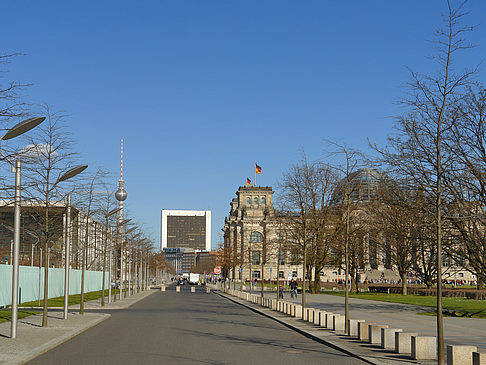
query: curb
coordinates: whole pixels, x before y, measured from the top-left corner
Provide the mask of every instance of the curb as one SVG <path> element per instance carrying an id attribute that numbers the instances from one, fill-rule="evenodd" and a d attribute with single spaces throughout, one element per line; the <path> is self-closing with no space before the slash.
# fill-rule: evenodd
<path id="1" fill-rule="evenodd" d="M 94 320 L 82 327 L 78 328 L 59 337 L 47 342 L 24 355 L 17 357 L 2 363 L 2 365 L 18 365 L 23 364 L 45 353 L 54 348 L 78 335 L 87 330 L 95 326 L 111 317 L 111 314 L 101 314 L 101 317 Z"/>
<path id="2" fill-rule="evenodd" d="M 300 334 L 315 341 L 330 347 L 347 355 L 361 360 L 369 364 L 378 365 L 386 364 L 386 362 L 374 358 L 347 348 L 341 344 L 336 344 L 338 343 L 328 341 L 315 335 L 311 332 L 297 326 L 289 321 L 287 317 L 281 319 L 273 315 L 271 311 L 264 311 L 260 308 L 249 303 L 246 303 L 238 298 L 234 298 L 218 290 L 213 292 L 235 303 L 245 307 L 256 313 L 257 313 L 275 321 Z M 418 364 L 415 362 L 401 362 L 404 364 Z"/>

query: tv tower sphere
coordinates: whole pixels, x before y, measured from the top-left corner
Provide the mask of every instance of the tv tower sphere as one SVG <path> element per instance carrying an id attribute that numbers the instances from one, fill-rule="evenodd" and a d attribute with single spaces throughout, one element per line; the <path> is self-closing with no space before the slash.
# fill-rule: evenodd
<path id="1" fill-rule="evenodd" d="M 125 201 L 127 197 L 127 193 L 124 187 L 124 181 L 120 180 L 119 180 L 119 184 L 118 189 L 115 194 L 116 199 L 119 201 Z"/>

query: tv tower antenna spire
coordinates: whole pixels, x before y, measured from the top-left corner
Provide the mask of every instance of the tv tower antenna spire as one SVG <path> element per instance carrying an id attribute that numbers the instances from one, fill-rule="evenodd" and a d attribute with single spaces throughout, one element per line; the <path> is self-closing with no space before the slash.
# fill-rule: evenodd
<path id="1" fill-rule="evenodd" d="M 123 137 L 121 137 L 121 164 L 120 168 L 121 166 L 120 175 L 120 180 L 123 180 Z"/>

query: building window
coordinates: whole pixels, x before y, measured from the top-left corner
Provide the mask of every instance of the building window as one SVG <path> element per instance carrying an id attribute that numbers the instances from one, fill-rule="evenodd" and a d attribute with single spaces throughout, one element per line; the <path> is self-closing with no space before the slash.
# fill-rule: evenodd
<path id="1" fill-rule="evenodd" d="M 263 235 L 259 232 L 255 231 L 251 233 L 250 238 L 250 242 L 255 243 L 263 242 Z"/>
<path id="2" fill-rule="evenodd" d="M 261 204 L 264 205 L 266 204 L 266 198 L 265 197 L 261 197 Z"/>
<path id="3" fill-rule="evenodd" d="M 292 277 L 296 278 L 297 276 L 297 271 L 293 271 L 292 273 Z"/>
<path id="4" fill-rule="evenodd" d="M 260 271 L 253 271 L 252 274 L 252 278 L 255 279 L 259 279 L 260 277 Z"/>
<path id="5" fill-rule="evenodd" d="M 251 198 L 249 197 L 247 197 L 247 201 L 246 199 L 247 205 L 251 205 Z"/>
<path id="6" fill-rule="evenodd" d="M 281 251 L 279 257 L 280 265 L 285 265 L 285 252 Z"/>
<path id="7" fill-rule="evenodd" d="M 257 205 L 258 205 L 258 197 L 254 197 L 254 204 Z"/>
<path id="8" fill-rule="evenodd" d="M 259 265 L 260 263 L 260 251 L 252 251 L 252 264 L 255 265 Z"/>
<path id="9" fill-rule="evenodd" d="M 279 271 L 278 277 L 283 279 L 284 277 L 285 279 L 284 272 L 284 271 Z"/>

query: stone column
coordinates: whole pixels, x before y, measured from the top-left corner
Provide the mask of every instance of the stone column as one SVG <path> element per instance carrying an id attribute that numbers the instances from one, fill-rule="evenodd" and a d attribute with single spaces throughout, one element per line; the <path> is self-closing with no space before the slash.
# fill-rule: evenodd
<path id="1" fill-rule="evenodd" d="M 235 278 L 235 268 L 236 254 L 237 254 L 235 241 L 234 236 L 234 226 L 230 223 L 229 230 L 229 249 L 231 254 L 232 260 L 232 279 L 234 282 Z"/>

